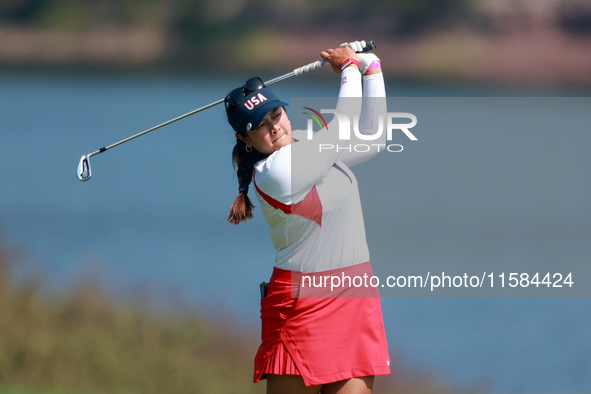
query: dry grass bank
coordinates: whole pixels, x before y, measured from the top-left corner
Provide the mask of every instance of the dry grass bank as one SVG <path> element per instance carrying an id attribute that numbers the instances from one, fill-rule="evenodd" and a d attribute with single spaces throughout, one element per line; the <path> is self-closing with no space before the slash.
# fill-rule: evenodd
<path id="1" fill-rule="evenodd" d="M 157 314 L 136 307 L 118 305 L 91 286 L 81 286 L 72 294 L 51 299 L 42 298 L 39 283 L 15 285 L 11 280 L 9 258 L 6 249 L 0 245 L 0 388 L 0 393 L 30 393 L 16 387 L 26 387 L 33 394 L 37 388 L 57 393 L 261 393 L 265 387 L 252 384 L 252 353 L 240 340 L 224 333 L 219 327 L 194 313 Z"/>

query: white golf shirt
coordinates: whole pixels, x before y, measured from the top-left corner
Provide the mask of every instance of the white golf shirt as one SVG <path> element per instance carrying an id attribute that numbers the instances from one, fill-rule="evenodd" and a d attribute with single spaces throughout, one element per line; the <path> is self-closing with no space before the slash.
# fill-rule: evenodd
<path id="1" fill-rule="evenodd" d="M 315 134 L 312 140 L 300 137 L 298 141 L 280 149 L 255 165 L 254 183 L 263 214 L 270 227 L 270 236 L 276 250 L 276 268 L 302 272 L 316 272 L 345 267 L 369 261 L 369 254 L 357 181 L 349 167 L 374 157 L 381 150 L 376 148 L 366 152 L 350 152 L 346 149 L 320 150 L 318 145 L 326 143 L 339 144 L 335 118 L 328 127 L 331 132 L 323 129 Z M 374 124 L 368 118 L 373 119 L 378 112 L 385 114 L 385 98 L 384 100 L 361 104 L 361 100 L 338 100 L 337 109 L 348 112 L 353 111 L 360 115 L 360 131 L 364 134 L 373 134 L 374 130 L 363 130 L 363 124 Z M 361 97 L 361 75 L 355 68 L 346 68 L 341 75 L 343 81 L 338 97 Z M 385 97 L 382 73 L 364 78 L 364 82 L 373 97 Z M 371 143 L 385 145 L 386 133 L 382 131 L 382 136 Z M 347 144 L 368 143 L 353 136 Z M 293 131 L 292 136 L 297 139 L 301 131 Z M 358 102 L 358 108 L 350 108 L 352 102 Z"/>

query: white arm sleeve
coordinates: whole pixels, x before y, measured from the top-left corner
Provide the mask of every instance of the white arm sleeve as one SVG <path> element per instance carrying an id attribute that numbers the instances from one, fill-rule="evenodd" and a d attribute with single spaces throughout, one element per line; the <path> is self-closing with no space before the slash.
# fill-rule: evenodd
<path id="1" fill-rule="evenodd" d="M 354 125 L 361 135 L 373 135 L 376 133 L 381 133 L 378 138 L 369 140 L 364 140 L 358 137 L 351 140 L 351 144 L 363 144 L 371 148 L 365 152 L 365 149 L 352 150 L 341 157 L 341 159 L 347 166 L 351 167 L 364 162 L 372 158 L 385 149 L 387 134 L 385 128 L 386 122 L 387 104 L 384 80 L 382 72 L 374 75 L 363 76 L 363 103 L 359 123 Z M 352 137 L 357 133 L 353 132 Z"/>

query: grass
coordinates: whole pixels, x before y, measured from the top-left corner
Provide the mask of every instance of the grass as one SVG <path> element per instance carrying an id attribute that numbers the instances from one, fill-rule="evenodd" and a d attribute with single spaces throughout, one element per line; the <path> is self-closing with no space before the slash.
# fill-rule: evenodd
<path id="1" fill-rule="evenodd" d="M 117 304 L 91 285 L 81 284 L 78 289 L 60 297 L 43 297 L 40 281 L 17 285 L 11 281 L 10 262 L 6 248 L 0 245 L 0 394 L 26 394 L 111 393 L 115 394 L 152 393 L 262 393 L 265 386 L 252 384 L 253 349 L 251 340 L 247 347 L 244 340 L 233 336 L 214 323 L 203 318 L 194 312 L 155 313 L 137 306 Z"/>
<path id="2" fill-rule="evenodd" d="M 68 394 L 62 391 L 58 391 L 42 389 L 37 389 L 18 386 L 2 386 L 0 389 L 0 394 Z"/>

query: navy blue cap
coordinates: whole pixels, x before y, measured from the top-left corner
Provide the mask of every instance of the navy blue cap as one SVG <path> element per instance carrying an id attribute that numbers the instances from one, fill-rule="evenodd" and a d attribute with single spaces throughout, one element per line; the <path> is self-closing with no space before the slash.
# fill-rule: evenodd
<path id="1" fill-rule="evenodd" d="M 242 101 L 237 105 L 229 120 L 230 124 L 236 132 L 239 132 L 245 130 L 249 131 L 256 128 L 270 110 L 283 106 L 287 106 L 288 104 L 279 100 L 270 89 L 266 88 L 257 90 L 242 99 Z"/>

